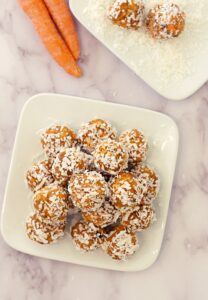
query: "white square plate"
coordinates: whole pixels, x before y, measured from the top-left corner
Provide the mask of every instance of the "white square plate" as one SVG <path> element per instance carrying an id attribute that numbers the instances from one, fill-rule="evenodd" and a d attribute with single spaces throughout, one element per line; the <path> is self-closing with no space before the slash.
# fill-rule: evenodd
<path id="1" fill-rule="evenodd" d="M 165 41 L 156 41 L 151 38 L 144 28 L 137 31 L 131 30 L 124 30 L 112 24 L 106 17 L 107 7 L 112 0 L 70 0 L 70 6 L 74 14 L 77 18 L 89 31 L 130 68 L 148 84 L 159 93 L 168 99 L 177 100 L 181 100 L 186 98 L 192 94 L 204 84 L 208 79 L 208 24 L 207 20 L 208 0 L 190 0 L 186 1 L 182 0 L 175 0 L 174 3 L 178 4 L 186 12 L 186 24 L 184 32 L 177 38 Z M 160 1 L 156 0 L 150 0 L 145 2 L 147 10 Z M 93 48 L 91 48 L 92 57 L 94 57 Z"/>
<path id="2" fill-rule="evenodd" d="M 159 253 L 162 242 L 166 221 L 178 148 L 178 130 L 174 121 L 167 116 L 159 113 L 143 109 L 121 105 L 67 96 L 51 94 L 40 94 L 30 99 L 23 108 L 18 127 L 8 179 L 5 196 L 2 214 L 2 234 L 6 242 L 12 247 L 20 251 L 33 255 L 56 260 L 80 264 L 90 266 L 123 271 L 133 271 L 145 269 L 155 261 Z M 75 249 L 69 237 L 66 235 L 64 239 L 53 245 L 40 245 L 33 242 L 28 239 L 25 233 L 25 220 L 27 216 L 31 211 L 32 203 L 32 193 L 29 192 L 24 180 L 26 171 L 30 166 L 32 161 L 41 150 L 38 131 L 48 126 L 55 120 L 66 123 L 76 129 L 78 128 L 81 122 L 86 121 L 96 116 L 109 120 L 121 131 L 130 128 L 137 127 L 142 130 L 148 139 L 150 147 L 148 157 L 148 162 L 155 167 L 159 174 L 161 179 L 161 188 L 156 206 L 157 220 L 150 229 L 140 235 L 139 239 L 141 243 L 139 251 L 126 262 L 118 262 L 114 261 L 100 250 L 95 251 L 94 253 L 86 254 L 81 253 Z"/>

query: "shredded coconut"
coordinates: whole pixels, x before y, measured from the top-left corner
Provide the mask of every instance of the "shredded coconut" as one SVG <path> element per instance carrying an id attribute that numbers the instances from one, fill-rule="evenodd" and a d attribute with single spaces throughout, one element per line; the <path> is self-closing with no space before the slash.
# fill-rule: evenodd
<path id="1" fill-rule="evenodd" d="M 128 167 L 128 154 L 126 148 L 122 145 L 124 144 L 109 139 L 98 144 L 93 154 L 93 161 L 96 168 L 100 171 L 102 171 L 112 175 L 116 175 L 117 174 Z"/>
<path id="2" fill-rule="evenodd" d="M 47 186 L 38 191 L 34 194 L 33 202 L 35 211 L 43 218 L 53 222 L 65 222 L 66 217 L 69 209 L 69 203 L 68 196 L 64 188 L 55 184 L 54 184 Z"/>
<path id="3" fill-rule="evenodd" d="M 160 183 L 159 177 L 154 170 L 147 165 L 143 164 L 138 164 L 133 170 L 133 171 L 137 176 L 138 180 L 140 183 L 140 185 L 144 184 L 147 188 L 146 191 L 143 196 L 142 203 L 145 204 L 151 204 L 151 203 L 157 196 L 159 191 Z"/>
<path id="4" fill-rule="evenodd" d="M 71 229 L 71 233 L 72 239 L 77 249 L 82 251 L 84 252 L 88 251 L 92 251 L 100 247 L 102 240 L 102 231 L 92 223 L 90 223 L 78 222 L 78 223 L 74 225 Z"/>
<path id="5" fill-rule="evenodd" d="M 141 132 L 136 129 L 130 129 L 125 131 L 120 135 L 119 140 L 122 144 L 123 143 L 128 151 L 129 157 L 129 162 L 132 164 L 138 163 L 146 159 L 146 158 L 148 147 L 147 141 L 146 141 L 144 136 Z"/>
<path id="6" fill-rule="evenodd" d="M 135 0 L 114 0 L 114 2 L 110 5 L 110 9 L 107 13 L 108 18 L 112 20 L 112 22 L 124 28 L 130 28 L 137 29 L 141 27 L 143 23 L 144 17 L 144 6 L 143 1 Z"/>
<path id="7" fill-rule="evenodd" d="M 171 3 L 166 2 L 162 4 L 154 6 L 149 12 L 147 16 L 146 23 L 147 27 L 154 38 L 161 39 L 169 39 L 175 37 L 176 37 L 184 30 L 185 22 L 185 13 L 180 10 L 179 6 Z"/>
<path id="8" fill-rule="evenodd" d="M 129 172 L 121 172 L 120 174 L 113 179 L 112 180 L 110 184 L 111 194 L 112 203 L 119 209 L 122 211 L 132 208 L 140 204 L 141 200 L 143 196 L 146 191 L 146 186 L 140 184 L 140 183 L 135 175 Z"/>
<path id="9" fill-rule="evenodd" d="M 92 153 L 99 142 L 106 139 L 110 138 L 111 139 L 115 139 L 117 135 L 116 129 L 112 127 L 112 125 L 108 121 L 100 119 L 94 119 L 86 123 L 81 124 L 81 126 L 78 132 L 78 139 L 83 149 L 89 153 Z"/>
<path id="10" fill-rule="evenodd" d="M 88 222 L 91 222 L 97 226 L 102 228 L 110 225 L 116 222 L 120 216 L 120 213 L 107 199 L 100 208 L 93 212 L 93 211 L 86 212 L 82 212 L 83 219 Z"/>
<path id="11" fill-rule="evenodd" d="M 108 255 L 110 255 L 113 259 L 125 261 L 129 256 L 133 255 L 138 248 L 139 247 L 137 238 L 135 234 L 131 233 L 127 233 L 125 227 L 121 226 L 119 227 L 118 227 L 108 235 L 103 245 L 103 248 Z"/>
<path id="12" fill-rule="evenodd" d="M 69 128 L 65 126 L 57 125 L 52 125 L 43 132 L 41 136 L 41 143 L 44 151 L 49 158 L 55 158 L 62 148 L 68 148 L 73 147 L 76 143 L 76 134 Z"/>
<path id="13" fill-rule="evenodd" d="M 32 165 L 32 167 L 27 171 L 26 178 L 28 185 L 31 190 L 35 192 L 43 187 L 53 183 L 54 179 L 51 172 L 51 164 L 52 164 L 50 160 L 44 160 Z"/>
<path id="14" fill-rule="evenodd" d="M 72 147 L 74 148 L 66 148 L 61 150 L 54 161 L 53 165 L 52 166 L 52 172 L 55 179 L 59 182 L 63 184 L 70 180 L 71 175 L 74 173 L 79 173 L 87 169 L 90 163 L 90 161 L 91 157 L 85 153 L 79 150 L 81 149 L 77 148 Z"/>
<path id="15" fill-rule="evenodd" d="M 159 84 L 165 87 L 169 84 L 178 84 L 188 76 L 192 75 L 199 69 L 198 60 L 193 61 L 193 57 L 197 57 L 199 50 L 205 54 L 207 50 L 204 46 L 204 39 L 208 39 L 203 32 L 206 25 L 207 28 L 208 18 L 207 12 L 208 8 L 208 2 L 195 0 L 175 0 L 174 3 L 178 4 L 186 14 L 186 24 L 184 32 L 178 38 L 165 41 L 155 40 L 147 33 L 145 27 L 137 31 L 131 30 L 125 30 L 112 24 L 110 20 L 106 17 L 106 12 L 113 0 L 89 0 L 86 7 L 83 11 L 84 17 L 90 30 L 98 34 L 101 40 L 105 40 L 117 53 L 121 57 L 128 56 L 128 61 L 131 67 L 144 78 L 149 78 L 149 74 L 154 74 L 154 85 Z M 157 0 L 150 0 L 145 2 L 146 10 L 147 11 L 157 4 L 162 2 Z"/>
<path id="16" fill-rule="evenodd" d="M 135 210 L 126 212 L 127 213 L 123 214 L 121 223 L 128 229 L 126 230 L 132 232 L 141 231 L 148 228 L 152 223 L 155 219 L 155 212 L 151 205 L 142 205 L 138 207 Z"/>
<path id="17" fill-rule="evenodd" d="M 64 236 L 65 223 L 54 224 L 42 218 L 38 215 L 38 214 L 34 213 L 27 218 L 26 223 L 26 232 L 29 238 L 32 240 L 41 244 L 51 244 L 57 242 L 57 240 Z"/>
<path id="18" fill-rule="evenodd" d="M 71 180 L 69 186 L 69 192 L 71 195 L 72 200 L 74 205 L 84 211 L 95 211 L 100 208 L 103 203 L 105 199 L 109 194 L 108 186 L 104 179 L 102 175 L 94 171 L 87 171 L 82 174 L 74 175 Z"/>

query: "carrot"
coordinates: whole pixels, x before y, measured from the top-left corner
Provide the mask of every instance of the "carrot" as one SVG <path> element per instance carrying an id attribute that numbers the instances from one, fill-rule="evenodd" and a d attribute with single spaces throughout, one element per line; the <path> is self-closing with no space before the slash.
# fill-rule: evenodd
<path id="1" fill-rule="evenodd" d="M 30 18 L 35 28 L 43 42 L 45 46 L 49 52 L 59 65 L 64 68 L 65 71 L 77 77 L 81 76 L 81 71 L 74 58 L 64 41 L 57 30 L 55 26 L 43 1 L 44 0 L 19 0 L 20 5 L 24 11 Z"/>
<path id="2" fill-rule="evenodd" d="M 44 0 L 45 3 L 54 21 L 62 36 L 72 53 L 75 59 L 78 59 L 80 55 L 80 48 L 77 34 L 75 28 L 74 22 L 69 8 L 66 3 L 66 0 Z"/>

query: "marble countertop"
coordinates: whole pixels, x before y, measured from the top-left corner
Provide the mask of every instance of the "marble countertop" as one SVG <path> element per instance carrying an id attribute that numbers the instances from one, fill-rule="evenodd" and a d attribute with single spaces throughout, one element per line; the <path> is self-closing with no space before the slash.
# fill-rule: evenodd
<path id="1" fill-rule="evenodd" d="M 34 94 L 42 92 L 50 92 L 81 96 L 142 107 L 166 113 L 175 119 L 179 127 L 180 135 L 180 148 L 166 231 L 164 241 L 160 255 L 156 263 L 146 271 L 134 273 L 122 273 L 89 268 L 75 265 L 51 261 L 22 254 L 12 249 L 0 237 L 0 300 L 7 300 L 68 299 L 73 300 L 114 300 L 139 299 L 150 300 L 154 299 L 167 300 L 208 300 L 206 289 L 208 273 L 208 160 L 207 152 L 208 146 L 208 84 L 204 85 L 197 93 L 185 101 L 173 102 L 165 99 L 158 95 L 88 33 L 82 26 L 78 25 L 82 46 L 81 64 L 85 76 L 77 80 L 64 73 L 51 59 L 40 42 L 30 23 L 18 6 L 17 0 L 0 0 L 0 6 L 0 181 L 0 198 L 2 203 L 17 123 L 21 109 L 27 99 Z"/>

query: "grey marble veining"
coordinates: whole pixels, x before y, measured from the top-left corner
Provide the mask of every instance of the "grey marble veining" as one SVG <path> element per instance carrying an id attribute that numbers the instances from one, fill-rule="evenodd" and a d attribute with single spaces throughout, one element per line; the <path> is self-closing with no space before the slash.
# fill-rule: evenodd
<path id="1" fill-rule="evenodd" d="M 81 65 L 85 75 L 80 79 L 74 79 L 62 71 L 51 59 L 40 42 L 30 23 L 18 6 L 17 0 L 0 0 L 0 198 L 2 203 L 13 143 L 18 120 L 22 106 L 29 97 L 40 92 L 51 92 L 75 95 L 138 106 L 166 113 L 174 118 L 179 126 L 180 134 L 180 147 L 165 237 L 160 256 L 156 263 L 146 271 L 134 273 L 123 273 L 106 271 L 51 261 L 29 256 L 18 252 L 12 249 L 0 238 L 0 300 L 35 300 L 39 299 L 50 300 L 60 299 L 75 300 L 135 300 L 139 299 L 150 300 L 208 300 L 207 292 L 208 262 L 208 175 L 208 84 L 204 85 L 198 92 L 187 100 L 180 102 L 171 102 L 158 95 L 100 44 L 83 27 L 78 26 L 82 47 Z"/>

